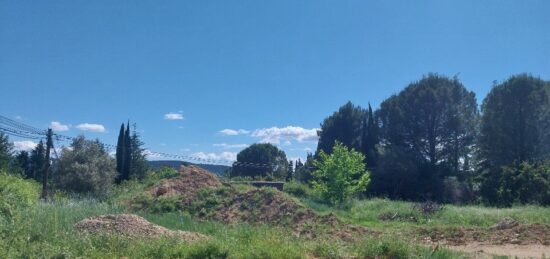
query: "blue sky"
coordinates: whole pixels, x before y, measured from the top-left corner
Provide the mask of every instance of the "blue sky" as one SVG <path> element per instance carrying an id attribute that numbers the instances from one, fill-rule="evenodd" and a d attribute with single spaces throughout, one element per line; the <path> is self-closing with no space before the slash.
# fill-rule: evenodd
<path id="1" fill-rule="evenodd" d="M 307 151 L 316 149 L 315 130 L 323 120 L 348 100 L 364 107 L 370 102 L 375 108 L 386 98 L 430 72 L 459 77 L 466 87 L 475 91 L 479 103 L 490 89 L 494 80 L 501 81 L 514 74 L 526 72 L 550 80 L 550 1 L 440 1 L 108 1 L 0 1 L 0 85 L 3 97 L 0 103 L 0 114 L 40 128 L 54 126 L 62 134 L 73 136 L 81 134 L 115 144 L 120 124 L 128 119 L 137 124 L 147 148 L 157 151 L 214 158 L 232 158 L 240 149 L 253 142 L 268 141 L 278 144 L 290 158 L 305 157 Z M 29 146 L 29 142 L 18 142 L 19 146 Z"/>

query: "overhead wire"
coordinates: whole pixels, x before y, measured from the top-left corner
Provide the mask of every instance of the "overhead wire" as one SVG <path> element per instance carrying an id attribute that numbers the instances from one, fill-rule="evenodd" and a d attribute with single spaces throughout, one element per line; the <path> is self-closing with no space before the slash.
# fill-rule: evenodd
<path id="1" fill-rule="evenodd" d="M 275 168 L 277 164 L 264 163 L 242 162 L 238 161 L 222 159 L 205 158 L 201 157 L 187 155 L 175 154 L 154 151 L 149 149 L 145 149 L 145 152 L 150 156 L 166 158 L 177 159 L 187 162 L 191 162 L 206 163 L 214 165 L 236 166 L 243 167 L 270 168 Z M 3 132 L 9 135 L 30 139 L 42 139 L 46 134 L 47 130 L 43 130 L 23 123 L 12 120 L 4 116 L 0 115 L 0 132 Z M 62 134 L 54 133 L 53 135 L 56 141 L 73 141 L 76 137 L 67 136 Z M 98 141 L 106 148 L 115 150 L 118 146 Z M 54 150 L 56 157 L 58 153 Z"/>

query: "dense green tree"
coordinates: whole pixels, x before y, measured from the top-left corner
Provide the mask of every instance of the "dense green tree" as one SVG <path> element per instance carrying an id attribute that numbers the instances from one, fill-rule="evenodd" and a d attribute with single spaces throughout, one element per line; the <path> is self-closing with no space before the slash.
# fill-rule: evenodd
<path id="1" fill-rule="evenodd" d="M 378 132 L 379 132 L 378 125 L 374 116 L 372 108 L 369 103 L 367 114 L 363 122 L 361 129 L 362 130 L 361 145 L 361 152 L 365 155 L 366 159 L 366 164 L 368 168 L 374 168 L 376 167 L 379 154 L 378 153 L 377 147 L 379 143 L 379 139 Z"/>
<path id="2" fill-rule="evenodd" d="M 144 177 L 149 167 L 149 164 L 146 158 L 145 151 L 143 147 L 144 143 L 141 139 L 139 134 L 134 123 L 134 128 L 132 133 L 130 142 L 131 144 L 131 148 L 130 177 L 135 177 L 140 179 Z"/>
<path id="3" fill-rule="evenodd" d="M 319 154 L 319 160 L 313 163 L 318 168 L 313 173 L 314 178 L 312 183 L 314 190 L 318 192 L 321 196 L 332 204 L 336 204 L 340 203 L 346 199 L 352 194 L 366 191 L 366 189 L 370 181 L 370 174 L 365 168 L 364 160 L 365 158 L 363 154 L 352 149 L 350 150 L 340 143 L 336 141 L 331 154 L 326 154 L 323 150 Z"/>
<path id="4" fill-rule="evenodd" d="M 125 147 L 124 140 L 125 132 L 125 128 L 124 123 L 122 123 L 120 129 L 118 137 L 116 152 L 116 169 L 117 173 L 116 182 L 119 183 L 123 180 L 123 174 L 124 162 L 125 154 L 124 156 Z"/>
<path id="5" fill-rule="evenodd" d="M 30 160 L 31 165 L 32 177 L 30 177 L 34 179 L 37 181 L 42 181 L 42 176 L 43 172 L 42 171 L 46 162 L 46 148 L 43 141 L 41 140 L 40 140 L 36 147 L 31 151 Z"/>
<path id="6" fill-rule="evenodd" d="M 284 180 L 287 175 L 288 165 L 288 161 L 284 152 L 285 151 L 280 150 L 275 146 L 269 143 L 263 143 L 259 144 L 254 144 L 246 148 L 237 154 L 237 160 L 233 165 L 231 175 L 233 177 L 237 176 L 242 177 L 251 177 L 255 178 L 260 177 L 265 177 L 275 179 Z"/>
<path id="7" fill-rule="evenodd" d="M 521 170 L 520 166 L 523 162 L 536 163 L 550 158 L 550 109 L 550 83 L 526 74 L 513 76 L 504 82 L 493 87 L 483 102 L 479 142 L 479 150 L 481 161 L 481 169 L 483 173 L 482 184 L 482 194 L 485 200 L 491 203 L 506 203 L 498 193 L 504 193 L 501 176 L 504 166 L 508 167 L 507 172 Z"/>
<path id="8" fill-rule="evenodd" d="M 59 159 L 56 180 L 57 187 L 63 190 L 78 193 L 89 193 L 95 195 L 101 196 L 105 195 L 116 176 L 116 166 L 115 162 L 109 155 L 102 144 L 97 140 L 93 141 L 84 139 L 84 136 L 79 136 L 72 141 L 70 148 L 64 148 Z"/>
<path id="9" fill-rule="evenodd" d="M 499 205 L 511 205 L 515 203 L 528 203 L 546 205 L 550 205 L 550 161 L 546 161 L 546 163 L 533 164 L 528 162 L 523 162 L 518 166 L 515 165 L 502 167 L 501 171 L 501 175 L 497 189 L 497 197 Z"/>
<path id="10" fill-rule="evenodd" d="M 321 128 L 318 132 L 319 138 L 317 150 L 317 154 L 321 151 L 327 153 L 331 153 L 335 141 L 339 141 L 344 145 L 358 150 L 362 150 L 361 143 L 362 132 L 361 127 L 363 121 L 366 117 L 366 112 L 363 108 L 354 105 L 350 102 L 348 102 L 323 121 Z"/>
<path id="11" fill-rule="evenodd" d="M 397 182 L 405 184 L 405 178 L 410 183 L 420 183 L 417 194 L 406 194 L 399 198 L 417 199 L 421 198 L 440 199 L 442 182 L 445 176 L 457 176 L 464 172 L 464 160 L 469 157 L 476 135 L 476 124 L 479 115 L 474 92 L 469 91 L 455 78 L 451 79 L 434 74 L 430 74 L 418 81 L 412 83 L 398 94 L 389 98 L 382 103 L 377 115 L 381 124 L 380 132 L 385 156 L 398 159 L 394 152 L 407 155 L 410 159 L 395 162 L 400 164 L 389 165 L 390 161 L 386 159 L 385 166 L 380 167 L 376 179 L 389 178 L 380 174 L 390 174 L 395 177 Z M 391 193 L 395 191 L 396 186 L 391 190 L 383 190 L 376 188 L 384 193 Z M 391 172 L 383 171 L 387 166 L 391 168 Z M 417 181 L 409 181 L 411 177 Z"/>
<path id="12" fill-rule="evenodd" d="M 10 141 L 8 135 L 7 135 L 2 132 L 0 132 L 0 170 L 6 170 L 8 169 L 11 158 L 13 148 L 13 144 Z"/>
<path id="13" fill-rule="evenodd" d="M 17 154 L 14 158 L 13 165 L 17 168 L 16 170 L 20 171 L 22 176 L 26 178 L 32 178 L 32 173 L 30 157 L 29 152 L 25 151 L 21 151 L 17 153 Z"/>

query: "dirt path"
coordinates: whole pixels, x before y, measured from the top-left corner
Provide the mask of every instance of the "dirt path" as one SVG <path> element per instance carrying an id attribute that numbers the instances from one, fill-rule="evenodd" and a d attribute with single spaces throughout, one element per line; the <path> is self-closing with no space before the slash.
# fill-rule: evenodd
<path id="1" fill-rule="evenodd" d="M 495 255 L 502 256 L 508 256 L 512 258 L 542 258 L 550 256 L 550 246 L 538 245 L 534 244 L 526 245 L 515 245 L 511 244 L 499 245 L 491 245 L 474 242 L 465 245 L 455 246 L 445 246 L 450 249 L 463 252 L 474 253 L 476 256 L 476 258 L 491 258 Z"/>

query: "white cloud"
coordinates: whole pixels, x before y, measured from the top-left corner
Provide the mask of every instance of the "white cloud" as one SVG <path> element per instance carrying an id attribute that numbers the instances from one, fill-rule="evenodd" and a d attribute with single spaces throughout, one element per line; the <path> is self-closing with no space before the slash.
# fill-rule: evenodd
<path id="1" fill-rule="evenodd" d="M 257 137 L 261 139 L 260 142 L 267 143 L 279 144 L 283 139 L 285 144 L 289 143 L 286 141 L 295 140 L 299 142 L 310 141 L 317 141 L 318 139 L 317 133 L 318 129 L 317 128 L 309 129 L 305 129 L 301 127 L 292 126 L 288 126 L 283 128 L 275 127 L 260 129 L 255 130 L 252 134 L 253 137 Z"/>
<path id="2" fill-rule="evenodd" d="M 250 131 L 243 129 L 233 130 L 235 129 L 224 129 L 218 132 L 220 133 L 220 134 L 228 136 L 245 135 L 250 133 Z"/>
<path id="3" fill-rule="evenodd" d="M 233 144 L 222 143 L 218 144 L 213 144 L 214 147 L 220 147 L 224 149 L 241 149 L 245 148 L 249 146 L 248 144 Z"/>
<path id="4" fill-rule="evenodd" d="M 51 130 L 58 131 L 68 131 L 70 126 L 62 124 L 61 123 L 56 121 L 52 121 L 49 127 L 53 129 Z"/>
<path id="5" fill-rule="evenodd" d="M 23 141 L 15 141 L 13 142 L 14 148 L 17 151 L 29 151 L 35 148 L 37 144 L 37 143 L 34 142 L 29 140 L 25 140 Z"/>
<path id="6" fill-rule="evenodd" d="M 177 112 L 171 112 L 164 115 L 164 119 L 169 120 L 183 120 L 184 118 L 181 110 Z"/>
<path id="7" fill-rule="evenodd" d="M 235 161 L 237 156 L 237 153 L 231 152 L 224 152 L 216 154 L 217 153 L 211 153 L 200 152 L 192 154 L 192 156 L 197 158 L 201 160 L 220 160 L 231 161 Z"/>
<path id="8" fill-rule="evenodd" d="M 96 124 L 84 123 L 76 126 L 79 130 L 86 131 L 97 132 L 101 133 L 106 132 L 106 130 L 104 126 L 100 124 Z"/>
<path id="9" fill-rule="evenodd" d="M 161 158 L 161 155 L 157 153 L 153 153 L 153 152 L 149 150 L 145 150 L 144 149 L 143 154 L 149 159 Z"/>
<path id="10" fill-rule="evenodd" d="M 23 118 L 20 116 L 18 115 L 14 117 L 16 118 L 14 119 L 18 120 L 22 120 Z"/>

